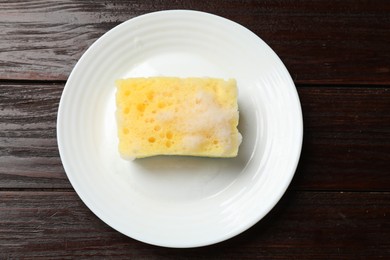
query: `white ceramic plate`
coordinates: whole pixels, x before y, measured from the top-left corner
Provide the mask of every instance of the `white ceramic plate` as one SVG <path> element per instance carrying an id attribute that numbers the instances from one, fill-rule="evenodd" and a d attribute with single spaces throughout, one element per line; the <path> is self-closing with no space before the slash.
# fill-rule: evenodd
<path id="1" fill-rule="evenodd" d="M 115 229 L 130 237 L 151 244 L 169 247 L 194 247 L 208 245 L 228 239 L 244 231 L 264 217 L 279 200 L 287 188 L 294 174 L 300 155 L 303 131 L 302 117 L 299 99 L 291 77 L 279 58 L 260 38 L 242 26 L 229 20 L 213 15 L 196 11 L 174 10 L 152 13 L 134 18 L 117 26 L 102 36 L 86 51 L 73 70 L 67 82 L 59 106 L 57 129 L 59 150 L 65 170 L 72 185 L 85 204 L 102 220 Z M 114 82 L 118 77 L 159 76 L 187 76 L 235 78 L 238 82 L 240 118 L 239 128 L 243 138 L 238 157 L 233 159 L 220 159 L 185 157 L 156 157 L 131 161 L 123 161 L 118 154 L 115 117 Z"/>

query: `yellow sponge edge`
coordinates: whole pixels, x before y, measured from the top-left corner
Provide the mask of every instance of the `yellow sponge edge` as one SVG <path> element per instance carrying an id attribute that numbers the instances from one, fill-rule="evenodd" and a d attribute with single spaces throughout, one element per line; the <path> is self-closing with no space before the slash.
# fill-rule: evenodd
<path id="1" fill-rule="evenodd" d="M 241 140 L 241 135 L 237 128 L 239 117 L 237 101 L 237 88 L 235 79 L 226 80 L 214 78 L 187 78 L 165 77 L 153 77 L 149 78 L 133 78 L 116 80 L 117 89 L 116 100 L 117 111 L 116 112 L 119 142 L 119 154 L 126 159 L 140 158 L 158 155 L 181 155 L 215 157 L 236 157 Z"/>

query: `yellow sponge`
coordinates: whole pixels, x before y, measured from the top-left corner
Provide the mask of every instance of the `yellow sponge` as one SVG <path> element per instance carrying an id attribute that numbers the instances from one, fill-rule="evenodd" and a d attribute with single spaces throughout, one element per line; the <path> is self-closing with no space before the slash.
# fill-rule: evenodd
<path id="1" fill-rule="evenodd" d="M 216 157 L 236 157 L 241 140 L 241 136 L 237 129 L 238 122 L 237 89 L 235 79 L 227 80 L 212 78 L 186 78 L 164 77 L 152 77 L 150 78 L 129 78 L 116 81 L 117 89 L 116 100 L 117 110 L 116 114 L 117 119 L 120 155 L 126 159 L 140 158 L 158 155 L 182 155 Z"/>

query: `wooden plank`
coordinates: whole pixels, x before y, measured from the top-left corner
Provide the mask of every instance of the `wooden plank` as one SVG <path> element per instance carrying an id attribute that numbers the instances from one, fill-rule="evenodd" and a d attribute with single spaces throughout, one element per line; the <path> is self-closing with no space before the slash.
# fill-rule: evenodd
<path id="1" fill-rule="evenodd" d="M 292 185 L 297 189 L 327 189 L 356 190 L 368 188 L 378 190 L 389 190 L 390 186 L 390 88 L 335 88 L 321 87 L 317 88 L 305 87 L 298 88 L 301 101 L 304 119 L 304 143 L 300 163 Z"/>
<path id="2" fill-rule="evenodd" d="M 297 87 L 301 100 L 304 118 L 304 144 L 300 163 L 291 187 L 297 190 L 318 189 L 341 190 L 385 190 L 389 191 L 390 187 L 390 116 L 390 88 L 323 87 Z M 18 84 L 2 83 L 0 87 L 0 188 L 71 188 L 64 171 L 59 156 L 56 139 L 56 119 L 59 100 L 64 84 Z"/>
<path id="3" fill-rule="evenodd" d="M 217 259 L 243 259 L 256 257 L 262 259 L 350 259 L 363 258 L 372 259 L 381 257 L 385 259 L 390 257 L 390 193 L 386 192 L 379 193 L 353 192 L 299 192 L 289 191 L 271 212 L 251 229 L 236 237 L 216 245 L 191 249 L 171 249 L 152 246 L 134 240 L 116 232 L 93 215 L 73 192 L 0 192 L 0 257 L 14 259 L 35 257 L 57 259 L 80 257 L 135 257 L 147 259 L 168 259 L 191 258 L 195 259 L 207 256 Z"/>
<path id="4" fill-rule="evenodd" d="M 5 188 L 70 188 L 71 186 L 65 175 L 59 156 L 56 138 L 56 122 L 58 105 L 64 84 L 43 84 L 39 85 L 27 84 L 0 84 L 0 178 L 1 182 L 0 187 Z"/>
<path id="5" fill-rule="evenodd" d="M 169 9 L 191 9 L 204 11 L 216 14 L 238 22 L 257 34 L 271 46 L 284 62 L 297 83 L 330 84 L 390 84 L 390 36 L 390 6 L 386 0 L 366 1 L 362 0 L 332 1 L 295 1 L 283 0 L 247 1 L 243 0 L 223 1 L 127 1 L 45 1 L 35 0 L 33 1 L 0 1 L 0 79 L 53 80 L 66 80 L 73 67 L 84 51 L 99 37 L 114 26 L 135 16 L 155 11 Z"/>

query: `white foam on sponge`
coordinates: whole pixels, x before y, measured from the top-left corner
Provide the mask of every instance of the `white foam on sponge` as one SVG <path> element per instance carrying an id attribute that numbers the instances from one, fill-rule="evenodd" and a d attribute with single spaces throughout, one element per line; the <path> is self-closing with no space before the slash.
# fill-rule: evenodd
<path id="1" fill-rule="evenodd" d="M 217 102 L 212 95 L 204 91 L 199 91 L 195 97 L 194 105 L 190 109 L 192 116 L 188 118 L 187 127 L 190 128 L 186 130 L 194 129 L 195 130 L 203 130 L 213 128 L 217 128 L 221 131 L 226 133 L 231 131 L 229 122 L 234 116 L 235 111 L 229 110 L 220 106 Z"/>
<path id="2" fill-rule="evenodd" d="M 191 150 L 192 149 L 194 149 L 200 146 L 205 140 L 205 138 L 203 136 L 199 135 L 188 135 L 184 137 L 182 141 L 183 142 L 183 146 L 186 147 Z"/>

